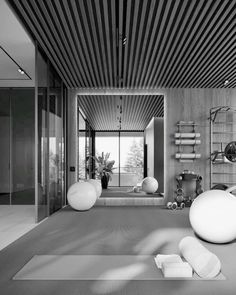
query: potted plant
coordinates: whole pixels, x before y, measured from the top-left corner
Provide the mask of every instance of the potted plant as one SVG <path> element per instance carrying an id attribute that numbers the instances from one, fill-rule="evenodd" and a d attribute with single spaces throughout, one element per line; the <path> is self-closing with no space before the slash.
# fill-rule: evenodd
<path id="1" fill-rule="evenodd" d="M 102 156 L 93 157 L 95 161 L 96 165 L 95 171 L 96 171 L 98 175 L 101 180 L 102 187 L 103 189 L 107 189 L 109 180 L 111 180 L 111 174 L 113 174 L 113 166 L 115 162 L 114 160 L 110 161 L 108 160 L 110 156 L 110 153 L 103 154 L 105 153 L 103 151 L 101 155 Z"/>

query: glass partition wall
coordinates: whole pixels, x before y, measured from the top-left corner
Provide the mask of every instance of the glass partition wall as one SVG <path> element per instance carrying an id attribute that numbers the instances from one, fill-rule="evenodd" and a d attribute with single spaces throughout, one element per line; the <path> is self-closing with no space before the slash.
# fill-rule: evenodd
<path id="1" fill-rule="evenodd" d="M 35 164 L 34 160 L 35 156 L 35 132 L 34 125 L 35 121 L 34 112 L 35 107 L 34 96 L 34 88 L 16 88 L 8 89 L 0 88 L 0 139 L 1 143 L 0 148 L 0 204 L 13 205 L 35 205 L 35 184 L 34 180 Z"/>
<path id="2" fill-rule="evenodd" d="M 64 206 L 66 202 L 65 197 L 65 166 L 65 111 L 65 98 L 66 92 L 61 80 L 47 59 L 39 49 L 37 55 L 37 62 L 38 79 L 37 98 L 38 132 L 37 142 L 38 160 L 38 166 L 37 175 L 38 183 L 36 195 L 37 217 L 38 221 L 50 215 Z"/>

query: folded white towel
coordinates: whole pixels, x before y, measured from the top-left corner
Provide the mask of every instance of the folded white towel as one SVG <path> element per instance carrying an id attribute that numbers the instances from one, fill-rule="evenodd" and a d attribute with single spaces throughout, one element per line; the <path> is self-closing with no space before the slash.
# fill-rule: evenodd
<path id="1" fill-rule="evenodd" d="M 183 262 L 180 256 L 176 254 L 165 255 L 163 254 L 158 254 L 158 256 L 157 254 L 155 258 L 154 256 L 154 259 L 158 268 L 160 269 L 162 268 L 162 264 L 168 262 L 178 263 L 179 262 Z"/>

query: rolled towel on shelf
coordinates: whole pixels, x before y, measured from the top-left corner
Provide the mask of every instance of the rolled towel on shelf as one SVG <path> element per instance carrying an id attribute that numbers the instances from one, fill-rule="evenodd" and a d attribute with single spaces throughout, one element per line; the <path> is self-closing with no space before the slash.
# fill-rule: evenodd
<path id="1" fill-rule="evenodd" d="M 180 133 L 175 133 L 175 138 L 198 138 L 200 137 L 200 133 L 182 133 L 178 132 Z"/>
<path id="2" fill-rule="evenodd" d="M 201 140 L 197 139 L 191 139 L 193 140 L 189 139 L 177 139 L 176 141 L 175 139 L 175 144 L 178 145 L 197 145 L 201 144 Z"/>
<path id="3" fill-rule="evenodd" d="M 181 254 L 185 259 L 192 267 L 195 272 L 202 278 L 213 278 L 217 276 L 220 272 L 221 270 L 221 263 L 218 257 L 202 245 L 196 238 L 188 236 L 182 239 L 179 244 L 179 249 Z"/>
<path id="4" fill-rule="evenodd" d="M 178 159 L 196 159 L 201 158 L 201 154 L 193 153 L 176 153 L 175 158 Z"/>

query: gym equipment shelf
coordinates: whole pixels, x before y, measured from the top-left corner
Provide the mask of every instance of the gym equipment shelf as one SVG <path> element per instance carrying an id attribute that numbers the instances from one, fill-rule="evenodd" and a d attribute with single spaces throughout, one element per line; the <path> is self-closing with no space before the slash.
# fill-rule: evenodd
<path id="1" fill-rule="evenodd" d="M 210 118 L 209 116 L 210 124 L 210 188 L 218 184 L 224 184 L 228 186 L 236 185 L 236 177 L 235 179 L 236 171 L 236 165 L 228 160 L 225 156 L 224 151 L 227 144 L 233 141 L 236 141 L 236 111 L 233 107 L 225 106 L 221 106 L 210 109 Z"/>

